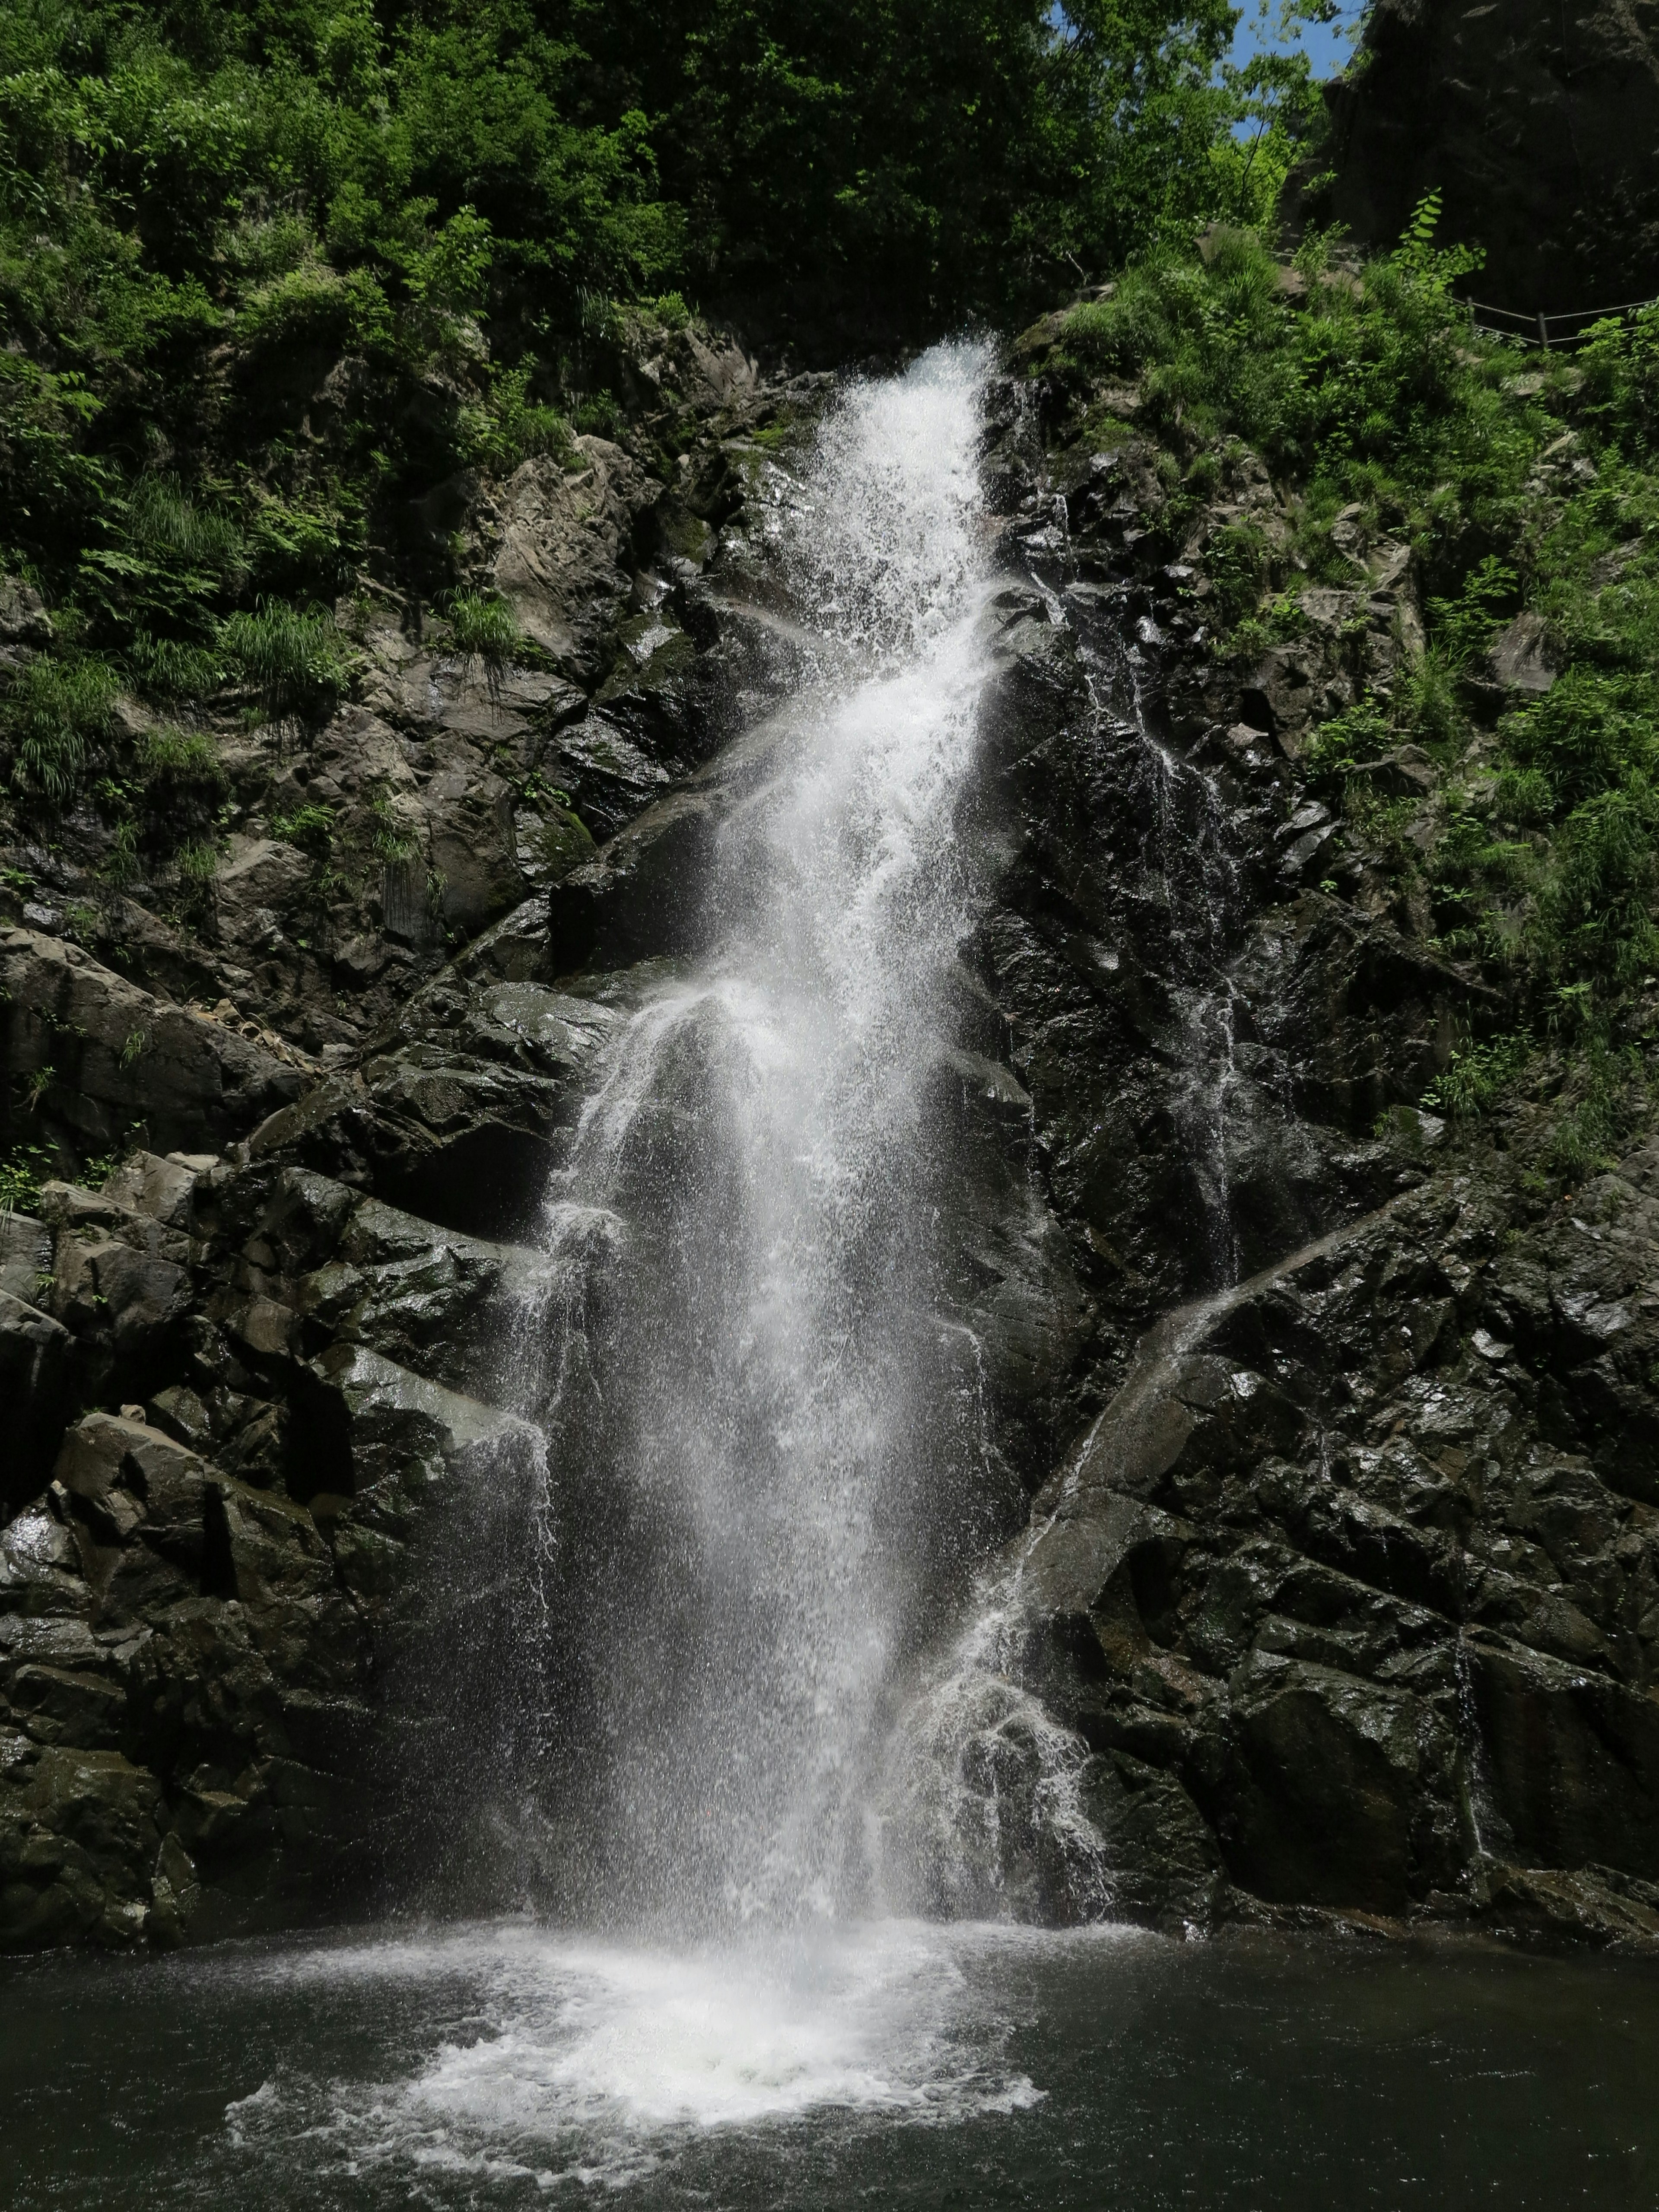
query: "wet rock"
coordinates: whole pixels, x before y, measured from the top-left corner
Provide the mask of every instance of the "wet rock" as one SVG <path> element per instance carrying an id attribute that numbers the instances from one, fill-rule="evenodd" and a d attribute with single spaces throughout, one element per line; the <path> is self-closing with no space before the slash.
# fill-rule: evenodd
<path id="1" fill-rule="evenodd" d="M 212 1419 L 202 1400 L 185 1384 L 173 1384 L 157 1393 L 145 1409 L 146 1421 L 193 1450 L 202 1451 L 210 1448 L 213 1437 Z"/>
<path id="2" fill-rule="evenodd" d="M 1281 1267 L 1160 1323 L 1065 1476 L 1035 1502 L 1036 1535 L 1019 1548 L 1021 1591 L 1043 1632 L 1030 1644 L 1029 1681 L 1103 1759 L 1138 1759 L 1176 1778 L 1201 1814 L 1235 1891 L 1278 1906 L 1309 1902 L 1344 1909 L 1485 1911 L 1490 1864 L 1502 1859 L 1504 1924 L 1576 1928 L 1602 1941 L 1640 1936 L 1644 1905 L 1596 1904 L 1574 1885 L 1652 1881 L 1650 1794 L 1659 1784 L 1650 1646 L 1623 1625 L 1650 1618 L 1656 1536 L 1616 1486 L 1546 1441 L 1520 1395 L 1513 1346 L 1472 1323 L 1504 1283 L 1510 1316 L 1530 1313 L 1534 1359 L 1578 1376 L 1574 1328 L 1621 1334 L 1617 1297 L 1551 1300 L 1546 1255 L 1566 1268 L 1587 1253 L 1590 1275 L 1652 1251 L 1631 1227 L 1621 1246 L 1566 1243 L 1553 1223 L 1504 1242 L 1492 1197 L 1451 1176 L 1318 1243 Z M 1136 1913 L 1191 1916 L 1192 1880 L 1136 1871 Z M 1611 1219 L 1639 1218 L 1653 1170 L 1644 1152 L 1621 1164 L 1628 1200 Z M 1190 1820 L 1179 1812 L 1169 1846 L 1190 1865 Z M 1223 1917 L 1239 1907 L 1213 1889 L 1209 1909 Z"/>
<path id="3" fill-rule="evenodd" d="M 1659 1940 L 1659 1889 L 1609 1869 L 1585 1868 L 1567 1871 L 1549 1868 L 1528 1868 L 1499 1864 L 1486 1873 L 1480 1916 L 1511 1933 L 1650 1950 Z"/>
<path id="4" fill-rule="evenodd" d="M 18 1755 L 0 1780 L 0 1942 L 10 1948 L 32 1948 L 79 1940 L 120 1948 L 143 1936 L 151 1893 L 150 1875 L 160 1845 L 156 1823 L 161 1794 L 155 1778 L 114 1751 L 49 1747 Z"/>
<path id="5" fill-rule="evenodd" d="M 1228 1770 L 1212 1802 L 1225 1805 L 1215 1816 L 1231 1873 L 1244 1889 L 1267 1899 L 1394 1912 L 1445 1881 L 1455 1867 L 1454 1850 L 1435 1832 L 1434 1804 L 1444 1804 L 1453 1784 L 1455 1738 L 1444 1718 L 1412 1692 L 1260 1650 L 1247 1662 L 1230 1686 Z"/>
<path id="6" fill-rule="evenodd" d="M 192 1204 L 198 1176 L 216 1164 L 216 1155 L 179 1153 L 165 1158 L 137 1150 L 125 1156 L 104 1186 L 104 1195 L 127 1212 L 146 1216 L 171 1229 L 188 1232 L 192 1224 Z"/>
<path id="7" fill-rule="evenodd" d="M 51 642 L 53 634 L 52 626 L 44 602 L 37 589 L 20 577 L 0 575 L 0 647 L 40 647 Z"/>
<path id="8" fill-rule="evenodd" d="M 1547 625 L 1541 617 L 1529 610 L 1516 617 L 1495 638 L 1488 654 L 1492 676 L 1505 690 L 1535 696 L 1548 692 L 1555 681 L 1555 672 L 1549 661 Z"/>
<path id="9" fill-rule="evenodd" d="M 1179 1780 L 1167 1771 L 1121 1751 L 1093 1762 L 1085 1802 L 1088 1816 L 1101 1838 L 1110 1869 L 1110 1909 L 1115 1916 L 1175 1929 L 1210 1924 L 1226 1888 L 1225 1874 L 1213 1834 Z"/>
<path id="10" fill-rule="evenodd" d="M 44 1481 L 71 1403 L 73 1346 L 68 1331 L 48 1314 L 6 1291 L 0 1291 L 0 1401 L 5 1407 L 5 1436 L 0 1442 L 0 1511 L 9 1510 L 37 1492 Z"/>
<path id="11" fill-rule="evenodd" d="M 547 770 L 572 797 L 581 820 L 599 839 L 612 837 L 670 789 L 674 778 L 668 766 L 642 748 L 616 718 L 598 709 L 560 733 L 547 754 Z"/>
<path id="12" fill-rule="evenodd" d="M 981 696 L 978 717 L 983 738 L 1000 760 L 1015 758 L 1051 740 L 1077 712 L 1085 695 L 1082 672 L 1070 630 L 1050 621 L 1046 604 L 1036 591 L 1011 585 L 993 600 L 985 618 L 994 628 L 993 655 L 997 670 Z"/>
<path id="13" fill-rule="evenodd" d="M 1517 1650 L 1483 1636 L 1472 1639 L 1473 1678 L 1494 1813 L 1516 1856 L 1526 1865 L 1571 1869 L 1594 1862 L 1650 1881 L 1659 1872 L 1659 1850 L 1653 1808 L 1659 1785 L 1659 1705 L 1651 1695 L 1608 1679 L 1606 1664 L 1573 1667 L 1538 1650 Z"/>
<path id="14" fill-rule="evenodd" d="M 524 632 L 568 672 L 591 681 L 603 672 L 604 645 L 630 593 L 635 524 L 658 502 L 659 489 L 621 447 L 589 435 L 576 441 L 580 465 L 570 471 L 551 459 L 526 461 L 505 486 L 494 524 L 501 543 L 494 563 L 495 584 L 513 605 Z"/>
<path id="15" fill-rule="evenodd" d="M 216 1151 L 301 1090 L 301 1076 L 294 1066 L 228 1027 L 141 991 L 72 945 L 27 929 L 0 932 L 0 988 L 3 988 L 3 1047 L 12 1073 L 44 1078 L 52 1109 L 88 1151 L 108 1151 L 140 1125 L 158 1150 Z"/>
<path id="16" fill-rule="evenodd" d="M 313 864 L 305 854 L 291 844 L 240 835 L 231 837 L 228 856 L 221 863 L 213 879 L 219 930 L 224 941 L 234 947 L 256 946 L 268 933 L 275 916 L 291 908 L 313 874 Z"/>
<path id="17" fill-rule="evenodd" d="M 195 1865 L 176 1835 L 170 1832 L 163 1838 L 151 1879 L 151 1901 L 146 1931 L 151 1942 L 160 1948 L 171 1948 L 185 1941 L 201 1899 L 201 1887 Z"/>
<path id="18" fill-rule="evenodd" d="M 1374 761 L 1358 764 L 1353 774 L 1365 775 L 1373 788 L 1391 798 L 1428 798 L 1437 788 L 1438 779 L 1433 763 L 1418 747 L 1403 746 Z"/>
<path id="19" fill-rule="evenodd" d="M 1241 695 L 1244 718 L 1256 726 L 1266 729 L 1292 759 L 1299 755 L 1307 726 L 1316 712 L 1327 708 L 1327 685 L 1319 660 L 1304 648 L 1293 646 L 1273 647 L 1253 668 Z"/>
<path id="20" fill-rule="evenodd" d="M 31 1216 L 11 1211 L 0 1212 L 0 1291 L 27 1303 L 35 1298 L 52 1273 L 52 1236 L 44 1223 Z"/>
<path id="21" fill-rule="evenodd" d="M 549 894 L 549 957 L 554 974 L 565 975 L 596 963 L 619 967 L 656 954 L 692 951 L 702 941 L 709 924 L 701 892 L 719 816 L 709 793 L 692 789 L 659 803 L 611 842 L 595 860 L 563 878 Z"/>

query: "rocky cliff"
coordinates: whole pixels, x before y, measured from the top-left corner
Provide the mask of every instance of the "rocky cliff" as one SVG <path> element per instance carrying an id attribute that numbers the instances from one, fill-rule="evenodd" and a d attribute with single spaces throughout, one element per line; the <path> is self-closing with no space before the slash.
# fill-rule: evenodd
<path id="1" fill-rule="evenodd" d="M 1659 1705 L 1652 1691 L 1659 1620 L 1659 1154 L 1649 1143 L 1561 1197 L 1529 1180 L 1528 1106 L 1474 1139 L 1418 1105 L 1487 988 L 1431 941 L 1377 848 L 1309 781 L 1308 732 L 1421 652 L 1414 558 L 1390 538 L 1354 548 L 1346 582 L 1309 591 L 1304 634 L 1242 660 L 1212 651 L 1215 580 L 1231 531 L 1283 532 L 1285 490 L 1234 441 L 1200 509 L 1179 514 L 1136 394 L 1046 374 L 1057 326 L 1038 326 L 995 389 L 985 453 L 1006 584 L 993 611 L 999 662 L 958 834 L 980 896 L 959 977 L 962 1053 L 940 1078 L 953 1318 L 981 1348 L 985 1494 L 957 1504 L 972 1542 L 940 1565 L 939 1644 L 970 1571 L 1018 1584 L 995 1672 L 1068 1732 L 1113 1910 L 1164 1924 L 1337 1914 L 1659 1937 Z M 4 1221 L 0 1352 L 9 1410 L 0 1558 L 0 1941 L 167 1942 L 418 1893 L 441 1865 L 471 1901 L 497 1897 L 477 1774 L 532 1783 L 581 1607 L 580 1544 L 550 1566 L 532 1537 L 550 1469 L 534 1424 L 570 1296 L 520 1240 L 586 1095 L 596 1046 L 660 966 L 695 949 L 700 859 L 751 768 L 750 733 L 796 675 L 793 638 L 768 567 L 769 518 L 825 384 L 763 378 L 738 348 L 692 331 L 642 361 L 630 439 L 458 488 L 457 524 L 540 650 L 536 668 L 471 663 L 409 603 L 365 594 L 349 698 L 309 748 L 223 727 L 232 809 L 210 911 L 188 927 L 140 882 L 75 942 L 96 825 L 8 856 L 6 1067 L 67 1163 L 122 1151 L 99 1189 L 58 1179 Z M 995 1851 L 937 1856 L 930 1902 L 1065 1917 L 1086 1904 L 1043 1816 L 1028 1727 L 995 1719 L 945 1747 L 968 1796 L 997 1806 Z M 1428 767 L 1407 750 L 1368 764 L 1382 787 L 1428 804 Z M 596 1221 L 583 1335 L 603 1339 L 611 1228 Z M 542 1668 L 522 1705 L 485 1694 L 493 1669 Z M 538 1816 L 549 1888 L 568 1843 L 556 1803 Z M 294 830 L 307 807 L 330 829 L 315 851 Z M 39 613 L 15 593 L 14 657 Z M 519 1622 L 553 1623 L 527 1657 Z"/>
<path id="2" fill-rule="evenodd" d="M 1574 0 L 1558 9 L 1516 0 L 1472 8 L 1421 0 L 1377 0 L 1353 66 L 1331 89 L 1332 139 L 1320 159 L 1334 167 L 1334 184 L 1319 203 L 1322 217 L 1346 224 L 1358 240 L 1386 247 L 1402 234 L 1418 202 L 1431 190 L 1443 192 L 1444 236 L 1486 249 L 1486 268 L 1468 286 L 1477 297 L 1522 313 L 1570 313 L 1650 298 L 1659 290 L 1659 17 L 1651 0 Z"/>

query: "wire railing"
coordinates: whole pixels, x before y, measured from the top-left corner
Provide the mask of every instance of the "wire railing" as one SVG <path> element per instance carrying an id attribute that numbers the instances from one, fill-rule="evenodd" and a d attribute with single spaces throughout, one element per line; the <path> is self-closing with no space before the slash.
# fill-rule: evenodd
<path id="1" fill-rule="evenodd" d="M 1568 347 L 1579 343 L 1596 322 L 1633 315 L 1659 302 L 1652 298 L 1596 309 L 1552 314 L 1540 311 L 1528 314 L 1470 300 L 1458 303 L 1467 307 L 1471 331 L 1507 337 L 1522 344 L 1549 348 Z"/>

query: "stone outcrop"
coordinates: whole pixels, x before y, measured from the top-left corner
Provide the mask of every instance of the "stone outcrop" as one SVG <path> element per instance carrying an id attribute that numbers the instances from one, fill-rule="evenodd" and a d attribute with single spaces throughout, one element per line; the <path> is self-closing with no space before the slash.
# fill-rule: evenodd
<path id="1" fill-rule="evenodd" d="M 1128 1378 L 1035 1510 L 1019 1557 L 1030 1627 L 1022 1667 L 1094 1753 L 1088 1784 L 1109 1847 L 1119 1905 L 1168 1922 L 1272 1904 L 1505 1919 L 1521 1891 L 1570 1872 L 1573 1917 L 1611 1937 L 1659 1933 L 1652 1802 L 1659 1784 L 1659 1701 L 1654 1698 L 1659 1526 L 1652 1517 L 1650 1361 L 1658 1152 L 1650 1145 L 1579 1194 L 1580 1216 L 1547 1215 L 1517 1233 L 1512 1193 L 1452 1170 L 1238 1287 L 1168 1316 L 1141 1343 Z M 1158 1817 L 1127 1820 L 1152 1790 Z"/>
<path id="2" fill-rule="evenodd" d="M 1064 1917 L 1088 1902 L 1038 1814 L 1040 1735 L 1065 1741 L 1115 1911 L 1167 1926 L 1243 1918 L 1475 1923 L 1624 1943 L 1658 1939 L 1659 1151 L 1646 1146 L 1559 1204 L 1528 1182 L 1526 1127 L 1482 1150 L 1418 1105 L 1460 1034 L 1497 1017 L 1480 980 L 1437 950 L 1378 854 L 1308 788 L 1311 720 L 1391 680 L 1422 643 L 1409 549 L 1356 550 L 1351 586 L 1309 593 L 1306 634 L 1240 663 L 1209 649 L 1206 556 L 1229 520 L 1285 526 L 1266 469 L 1234 451 L 1210 505 L 1170 542 L 1164 492 L 1129 394 L 1105 418 L 1038 376 L 1034 411 L 1000 386 L 987 447 L 1006 579 L 986 612 L 994 669 L 956 830 L 978 902 L 955 975 L 953 1041 L 932 1072 L 930 1190 L 951 1259 L 922 1357 L 981 1426 L 983 1486 L 939 1516 L 937 1582 L 1018 1577 L 993 1686 L 1002 1703 L 954 1747 L 1001 1841 L 951 1901 Z M 581 470 L 457 490 L 478 549 L 547 658 L 488 682 L 397 608 L 365 620 L 356 692 L 303 757 L 250 750 L 214 929 L 192 935 L 136 898 L 129 958 L 31 923 L 0 937 L 11 1073 L 41 1073 L 39 1126 L 76 1155 L 130 1141 L 100 1190 L 47 1180 L 33 1213 L 0 1217 L 0 1943 L 165 1942 L 421 1894 L 436 1867 L 489 1903 L 492 1824 L 518 1820 L 556 1741 L 580 1741 L 584 1498 L 554 1494 L 532 1412 L 559 1386 L 585 1419 L 611 1311 L 650 1243 L 623 1210 L 563 1218 L 556 1261 L 538 1224 L 618 1024 L 708 938 L 701 865 L 723 817 L 767 772 L 803 647 L 765 583 L 765 535 L 785 466 L 753 428 L 811 411 L 822 386 L 766 387 L 732 349 L 672 368 L 708 410 L 671 486 L 605 441 L 584 441 Z M 310 806 L 366 859 L 355 891 L 318 890 L 325 860 L 297 840 Z M 1379 791 L 1426 809 L 1433 778 L 1408 748 L 1366 765 Z M 531 1841 L 550 1868 L 577 1844 L 551 1805 Z M 693 1050 L 681 1117 L 659 1133 L 665 1158 L 696 1121 Z M 1495 681 L 1531 684 L 1542 664 L 1521 638 Z"/>
<path id="3" fill-rule="evenodd" d="M 26 1088 L 42 1122 L 55 1118 L 68 1127 L 82 1155 L 108 1154 L 136 1135 L 164 1150 L 218 1148 L 276 1106 L 298 1097 L 315 1067 L 307 1057 L 253 1023 L 241 1024 L 198 1006 L 180 1006 L 124 980 L 72 942 L 20 927 L 0 933 L 0 1066 L 7 1078 L 6 1099 Z"/>
<path id="4" fill-rule="evenodd" d="M 198 717 L 226 796 L 211 879 L 185 883 L 171 866 L 124 849 L 93 805 L 77 807 L 50 848 L 22 842 L 0 850 L 0 952 L 7 1102 L 30 1084 L 28 1127 L 0 1127 L 0 1146 L 31 1145 L 70 1170 L 131 1141 L 166 1150 L 225 1145 L 306 1085 L 258 1066 L 262 1054 L 306 1077 L 357 1056 L 450 960 L 672 793 L 781 689 L 792 663 L 789 639 L 750 604 L 774 464 L 752 434 L 816 407 L 824 380 L 764 385 L 739 349 L 709 332 L 658 336 L 627 371 L 680 456 L 653 465 L 602 438 L 580 438 L 565 460 L 528 460 L 503 483 L 471 476 L 441 486 L 443 520 L 476 589 L 504 596 L 527 644 L 520 664 L 496 666 L 457 651 L 447 623 L 417 601 L 368 581 L 335 610 L 351 657 L 338 707 L 318 728 L 248 727 L 229 705 Z M 6 579 L 0 647 L 19 662 L 50 636 L 37 594 Z M 117 712 L 141 736 L 151 726 L 147 710 L 124 700 Z"/>
<path id="5" fill-rule="evenodd" d="M 178 1940 L 201 1911 L 199 1930 L 307 1916 L 362 1891 L 401 1844 L 376 1829 L 393 1803 L 410 1826 L 443 1810 L 443 1717 L 480 1609 L 490 1530 L 504 1528 L 502 1585 L 523 1577 L 523 1526 L 543 1468 L 540 1434 L 486 1401 L 508 1375 L 536 1262 L 424 1222 L 302 1169 L 222 1166 L 137 1155 L 100 1200 L 63 1185 L 46 1193 L 54 1267 L 33 1322 L 59 1331 L 79 1399 L 150 1385 L 148 1403 L 87 1413 L 58 1431 L 46 1485 L 0 1529 L 0 1942 Z M 416 1667 L 405 1650 L 416 1620 L 426 1650 L 447 1613 L 465 1623 L 442 1674 L 399 1702 L 402 1729 L 421 1741 L 418 1761 L 374 1730 L 386 1679 Z M 44 1429 L 6 1468 L 14 1506 L 37 1480 Z"/>
<path id="6" fill-rule="evenodd" d="M 1577 0 L 1554 9 L 1510 0 L 1472 8 L 1420 0 L 1377 0 L 1354 65 L 1329 90 L 1333 137 L 1317 158 L 1336 175 L 1320 216 L 1346 224 L 1357 239 L 1386 249 L 1401 235 L 1419 198 L 1433 189 L 1443 193 L 1441 240 L 1483 246 L 1487 262 L 1468 288 L 1480 299 L 1528 315 L 1603 308 L 1659 294 L 1659 10 L 1648 0 Z"/>

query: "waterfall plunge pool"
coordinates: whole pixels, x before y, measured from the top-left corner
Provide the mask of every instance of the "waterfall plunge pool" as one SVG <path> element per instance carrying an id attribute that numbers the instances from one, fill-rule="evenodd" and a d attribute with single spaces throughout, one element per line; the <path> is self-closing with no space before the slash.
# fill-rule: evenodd
<path id="1" fill-rule="evenodd" d="M 236 1944 L 161 1960 L 41 1960 L 7 1966 L 0 1980 L 0 2199 L 16 2212 L 56 2208 L 450 2208 L 573 2203 L 630 2208 L 825 2212 L 869 2207 L 1221 2208 L 1296 2212 L 1343 2207 L 1650 2207 L 1659 2195 L 1658 1969 L 1641 1960 L 1540 1957 L 1471 1941 L 1376 1947 L 1248 1934 L 1192 1944 L 1112 1927 L 1054 1934 L 1006 1927 L 890 1922 L 828 1928 L 785 1950 L 673 1952 L 517 1921 Z"/>

